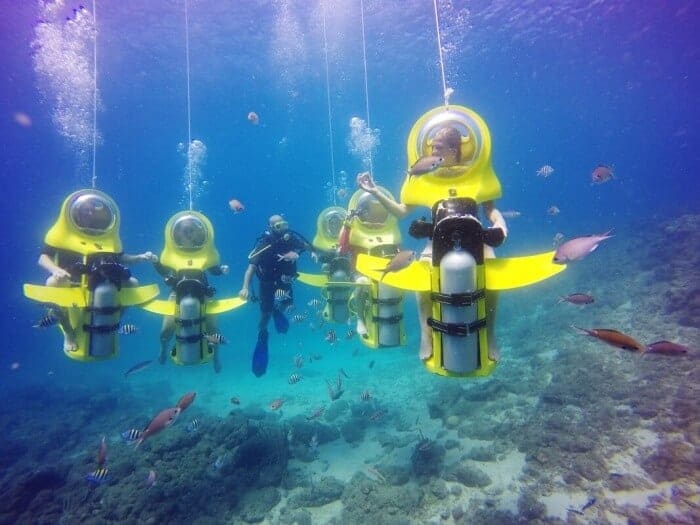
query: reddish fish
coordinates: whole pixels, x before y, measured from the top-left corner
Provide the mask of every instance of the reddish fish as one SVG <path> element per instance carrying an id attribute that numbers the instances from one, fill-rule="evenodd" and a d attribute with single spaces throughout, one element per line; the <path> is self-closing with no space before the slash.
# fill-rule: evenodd
<path id="1" fill-rule="evenodd" d="M 614 174 L 613 169 L 609 166 L 600 164 L 594 169 L 591 174 L 591 178 L 592 184 L 601 184 L 609 181 L 614 178 Z"/>
<path id="2" fill-rule="evenodd" d="M 612 237 L 610 234 L 613 231 L 612 230 L 600 235 L 592 235 L 576 238 L 565 242 L 558 246 L 552 261 L 557 264 L 564 264 L 570 261 L 579 260 L 595 250 L 602 241 Z"/>
<path id="3" fill-rule="evenodd" d="M 196 396 L 196 392 L 189 392 L 182 396 L 178 402 L 176 406 L 180 411 L 183 411 L 189 407 L 193 402 Z"/>
<path id="4" fill-rule="evenodd" d="M 609 345 L 626 350 L 644 352 L 644 346 L 633 338 L 616 330 L 610 329 L 584 329 L 571 325 L 573 329 L 583 334 L 599 339 Z"/>
<path id="5" fill-rule="evenodd" d="M 392 272 L 396 272 L 401 270 L 409 266 L 415 259 L 415 252 L 410 250 L 402 250 L 394 256 L 383 270 L 380 279 L 381 282 L 386 275 L 386 274 Z"/>
<path id="6" fill-rule="evenodd" d="M 239 200 L 234 198 L 229 201 L 229 206 L 231 210 L 235 213 L 239 213 L 245 210 L 245 206 Z"/>
<path id="7" fill-rule="evenodd" d="M 281 398 L 276 398 L 278 399 L 275 399 L 270 403 L 269 408 L 274 411 L 280 409 L 283 405 L 285 401 L 285 400 Z"/>
<path id="8" fill-rule="evenodd" d="M 257 113 L 253 111 L 252 111 L 247 114 L 247 119 L 251 124 L 255 125 L 259 124 L 259 117 Z"/>
<path id="9" fill-rule="evenodd" d="M 143 432 L 138 440 L 136 441 L 135 448 L 139 446 L 144 440 L 160 432 L 169 426 L 173 424 L 181 412 L 180 408 L 175 407 L 162 410 L 157 416 L 155 416 Z"/>
<path id="10" fill-rule="evenodd" d="M 565 302 L 577 305 L 585 305 L 594 303 L 595 300 L 593 296 L 585 293 L 574 293 L 564 297 L 560 297 L 558 303 L 562 303 Z"/>
<path id="11" fill-rule="evenodd" d="M 102 468 L 106 464 L 107 456 L 107 445 L 105 437 L 103 436 L 98 450 L 97 459 L 98 468 Z"/>
<path id="12" fill-rule="evenodd" d="M 679 355 L 684 354 L 689 352 L 689 348 L 683 345 L 664 340 L 660 340 L 652 343 L 646 347 L 646 353 L 654 353 L 668 355 Z"/>

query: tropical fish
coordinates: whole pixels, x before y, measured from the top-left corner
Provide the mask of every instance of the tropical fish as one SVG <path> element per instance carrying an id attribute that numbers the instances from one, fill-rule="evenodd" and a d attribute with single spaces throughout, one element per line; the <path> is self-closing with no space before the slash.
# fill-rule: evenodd
<path id="1" fill-rule="evenodd" d="M 33 326 L 35 328 L 47 328 L 54 325 L 58 322 L 58 318 L 52 309 L 48 309 L 46 314 L 37 321 Z"/>
<path id="2" fill-rule="evenodd" d="M 595 300 L 593 296 L 585 293 L 572 293 L 559 299 L 558 303 L 563 303 L 565 302 L 577 305 L 585 305 L 594 303 Z"/>
<path id="3" fill-rule="evenodd" d="M 19 369 L 21 365 L 20 364 L 19 362 L 14 362 L 10 365 L 10 369 L 14 371 Z"/>
<path id="4" fill-rule="evenodd" d="M 555 216 L 559 214 L 560 213 L 560 209 L 555 205 L 551 205 L 547 210 L 547 214 L 551 216 Z"/>
<path id="5" fill-rule="evenodd" d="M 107 445 L 105 436 L 103 436 L 98 450 L 97 458 L 97 464 L 99 468 L 103 468 L 106 463 L 107 457 Z"/>
<path id="6" fill-rule="evenodd" d="M 190 433 L 196 432 L 199 430 L 200 426 L 200 422 L 198 418 L 194 418 L 193 420 L 188 423 L 186 427 L 186 431 Z"/>
<path id="7" fill-rule="evenodd" d="M 124 377 L 127 378 L 131 375 L 135 373 L 139 372 L 147 368 L 152 364 L 152 360 L 146 360 L 137 363 L 131 367 L 124 373 Z"/>
<path id="8" fill-rule="evenodd" d="M 646 347 L 646 353 L 654 353 L 668 355 L 678 355 L 687 353 L 691 350 L 689 348 L 683 345 L 676 343 L 664 340 L 660 340 L 652 343 Z"/>
<path id="9" fill-rule="evenodd" d="M 121 438 L 127 443 L 132 443 L 138 440 L 142 436 L 142 431 L 137 429 L 130 429 L 120 433 Z"/>
<path id="10" fill-rule="evenodd" d="M 376 422 L 380 420 L 385 416 L 386 412 L 380 409 L 374 412 L 368 416 L 368 420 L 372 422 Z"/>
<path id="11" fill-rule="evenodd" d="M 343 368 L 340 368 L 339 371 L 339 378 L 341 374 L 343 376 L 349 379 L 350 377 L 347 373 Z"/>
<path id="12" fill-rule="evenodd" d="M 613 231 L 612 230 L 600 235 L 591 235 L 575 238 L 565 242 L 558 246 L 553 258 L 553 262 L 557 264 L 564 264 L 569 261 L 579 260 L 595 250 L 602 241 L 613 237 L 609 234 Z"/>
<path id="13" fill-rule="evenodd" d="M 168 408 L 163 410 L 153 418 L 136 442 L 135 444 L 136 448 L 148 438 L 160 432 L 175 422 L 181 411 L 180 408 L 174 407 L 176 408 Z"/>
<path id="14" fill-rule="evenodd" d="M 368 390 L 364 390 L 360 395 L 360 399 L 363 401 L 370 401 L 372 397 L 371 394 L 372 393 Z"/>
<path id="15" fill-rule="evenodd" d="M 227 345 L 227 340 L 223 335 L 219 333 L 213 333 L 209 334 L 202 334 L 208 343 L 215 346 L 222 345 Z"/>
<path id="16" fill-rule="evenodd" d="M 295 324 L 299 324 L 303 322 L 307 319 L 308 315 L 305 313 L 301 313 L 303 314 L 295 314 L 292 316 L 292 320 Z"/>
<path id="17" fill-rule="evenodd" d="M 86 475 L 84 479 L 94 486 L 99 485 L 110 480 L 109 472 L 109 469 L 105 468 L 99 468 L 94 471 Z"/>
<path id="18" fill-rule="evenodd" d="M 315 299 L 311 299 L 307 304 L 310 308 L 318 309 L 322 304 L 322 301 L 317 298 L 313 298 Z"/>
<path id="19" fill-rule="evenodd" d="M 181 412 L 188 408 L 193 402 L 196 396 L 196 392 L 188 392 L 180 398 L 176 406 Z"/>
<path id="20" fill-rule="evenodd" d="M 300 368 L 302 367 L 304 363 L 304 359 L 302 355 L 297 353 L 294 359 L 294 364 L 296 368 Z"/>
<path id="21" fill-rule="evenodd" d="M 349 329 L 348 329 L 345 335 L 345 339 L 348 340 L 352 339 L 355 335 L 356 331 L 351 328 Z"/>
<path id="22" fill-rule="evenodd" d="M 318 452 L 318 448 L 319 442 L 317 434 L 314 434 L 310 440 L 308 447 L 309 447 L 309 451 L 312 456 L 316 456 Z"/>
<path id="23" fill-rule="evenodd" d="M 321 407 L 316 408 L 311 414 L 306 417 L 306 420 L 309 421 L 317 419 L 323 415 L 325 411 L 325 407 L 321 405 Z"/>
<path id="24" fill-rule="evenodd" d="M 601 184 L 609 181 L 614 178 L 614 173 L 612 167 L 605 165 L 599 164 L 591 173 L 591 178 L 592 184 Z"/>
<path id="25" fill-rule="evenodd" d="M 137 332 L 138 331 L 138 327 L 133 324 L 129 323 L 127 324 L 121 325 L 117 332 L 118 334 L 123 335 L 129 335 Z"/>
<path id="26" fill-rule="evenodd" d="M 337 335 L 334 329 L 329 329 L 326 334 L 324 338 L 324 341 L 328 342 L 329 344 L 334 345 L 337 341 L 338 340 Z"/>
<path id="27" fill-rule="evenodd" d="M 234 405 L 240 405 L 241 401 L 240 400 L 237 396 L 234 396 L 230 398 L 230 403 Z"/>
<path id="28" fill-rule="evenodd" d="M 274 294 L 274 298 L 275 302 L 280 303 L 284 302 L 292 298 L 289 290 L 287 289 L 279 288 L 275 290 Z"/>
<path id="29" fill-rule="evenodd" d="M 643 352 L 645 348 L 644 346 L 633 338 L 616 330 L 610 329 L 586 329 L 580 328 L 574 325 L 571 325 L 573 329 L 581 333 L 598 339 L 612 346 L 626 350 Z"/>
<path id="30" fill-rule="evenodd" d="M 253 111 L 252 111 L 247 114 L 247 119 L 251 124 L 255 125 L 259 125 L 259 117 L 257 113 Z"/>
<path id="31" fill-rule="evenodd" d="M 277 398 L 270 402 L 269 408 L 274 411 L 280 409 L 283 405 L 285 401 L 283 398 Z"/>
<path id="32" fill-rule="evenodd" d="M 213 470 L 217 471 L 219 470 L 226 464 L 227 456 L 226 454 L 217 457 L 215 461 L 213 462 L 212 467 Z"/>
<path id="33" fill-rule="evenodd" d="M 555 171 L 553 167 L 549 165 L 544 165 L 538 169 L 536 173 L 537 175 L 541 177 L 546 178 L 552 175 Z"/>
<path id="34" fill-rule="evenodd" d="M 288 379 L 288 383 L 291 384 L 295 384 L 302 380 L 302 376 L 296 373 L 292 373 L 289 377 Z"/>
<path id="35" fill-rule="evenodd" d="M 571 507 L 567 508 L 568 511 L 576 514 L 583 515 L 585 511 L 586 510 L 590 507 L 596 503 L 596 498 L 590 498 L 580 509 L 575 509 Z"/>
<path id="36" fill-rule="evenodd" d="M 239 200 L 234 198 L 234 199 L 229 200 L 229 206 L 231 210 L 235 213 L 239 213 L 245 210 L 245 206 Z"/>
<path id="37" fill-rule="evenodd" d="M 382 271 L 382 274 L 380 278 L 381 282 L 387 273 L 399 271 L 409 266 L 415 259 L 415 252 L 411 250 L 402 250 L 393 257 Z"/>
<path id="38" fill-rule="evenodd" d="M 368 366 L 370 369 L 374 367 L 375 361 L 373 360 L 371 360 L 368 365 Z"/>
<path id="39" fill-rule="evenodd" d="M 408 173 L 410 175 L 417 176 L 432 172 L 438 168 L 442 165 L 444 161 L 444 157 L 434 156 L 425 156 L 420 158 L 409 168 Z"/>

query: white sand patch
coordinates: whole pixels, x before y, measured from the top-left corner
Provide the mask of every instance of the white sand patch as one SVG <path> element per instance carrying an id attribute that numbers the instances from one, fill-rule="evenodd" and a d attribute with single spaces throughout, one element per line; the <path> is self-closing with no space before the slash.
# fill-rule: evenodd
<path id="1" fill-rule="evenodd" d="M 494 462 L 474 463 L 482 469 L 489 475 L 493 483 L 484 489 L 488 495 L 498 497 L 498 509 L 509 511 L 517 515 L 517 503 L 520 492 L 520 484 L 518 481 L 526 462 L 526 455 L 516 450 L 512 450 L 500 461 Z"/>
<path id="2" fill-rule="evenodd" d="M 571 513 L 568 509 L 573 509 L 580 510 L 590 499 L 590 495 L 583 491 L 568 492 L 560 491 L 541 498 L 541 502 L 545 504 L 547 517 L 556 517 L 565 521 Z"/>

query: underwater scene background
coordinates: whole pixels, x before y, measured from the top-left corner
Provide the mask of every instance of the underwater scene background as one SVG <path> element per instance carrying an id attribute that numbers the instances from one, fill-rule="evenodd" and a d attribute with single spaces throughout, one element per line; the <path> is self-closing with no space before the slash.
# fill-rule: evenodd
<path id="1" fill-rule="evenodd" d="M 3 271 L 0 275 L 7 309 L 0 321 L 6 340 L 0 358 L 0 523 L 699 523 L 700 240 L 698 106 L 700 8 L 697 2 L 572 1 L 427 1 L 188 0 L 61 2 L 3 2 L 0 35 L 2 165 Z M 94 156 L 96 187 L 113 197 L 121 210 L 121 236 L 126 253 L 161 252 L 166 220 L 189 205 L 191 173 L 193 207 L 212 221 L 221 258 L 231 273 L 211 279 L 219 298 L 238 295 L 249 253 L 271 214 L 282 213 L 293 229 L 312 239 L 318 214 L 329 205 L 346 206 L 358 173 L 372 167 L 375 178 L 397 196 L 407 168 L 406 139 L 415 120 L 444 101 L 435 20 L 437 10 L 450 102 L 470 107 L 484 118 L 492 134 L 494 167 L 504 189 L 498 209 L 510 211 L 508 238 L 496 255 L 512 256 L 550 251 L 557 233 L 566 239 L 615 230 L 598 249 L 548 281 L 500 295 L 496 327 L 502 357 L 491 377 L 459 380 L 431 374 L 417 357 L 419 335 L 414 294 L 405 297 L 406 347 L 372 350 L 364 347 L 348 325 L 321 325 L 315 317 L 319 290 L 295 283 L 295 312 L 309 315 L 283 335 L 270 332 L 270 368 L 258 379 L 249 368 L 259 312 L 256 303 L 219 315 L 221 373 L 203 366 L 158 365 L 160 318 L 130 307 L 121 319 L 138 330 L 120 337 L 119 356 L 102 362 L 82 363 L 65 358 L 57 327 L 34 328 L 47 309 L 23 296 L 22 283 L 43 284 L 47 275 L 36 263 L 46 234 L 68 194 L 92 184 Z M 623 351 L 576 332 L 571 326 L 617 329 L 646 345 L 665 339 L 685 346 L 686 354 Z M 168 428 L 136 449 L 122 438 L 123 431 L 144 429 L 152 417 L 188 392 L 196 392 L 194 403 Z M 165 285 L 150 263 L 131 267 L 140 283 Z M 91 478 L 102 441 L 107 448 L 105 479 Z M 612 168 L 613 179 L 594 185 L 590 176 L 598 164 Z M 423 249 L 407 232 L 414 214 L 400 223 L 405 249 Z M 593 295 L 594 304 L 577 305 L 559 300 L 575 292 Z M 316 274 L 319 267 L 304 253 L 299 269 Z M 154 363 L 128 376 L 124 372 L 145 359 Z M 231 213 L 232 197 L 246 205 L 243 213 Z M 330 327 L 339 335 L 334 345 L 327 341 Z"/>

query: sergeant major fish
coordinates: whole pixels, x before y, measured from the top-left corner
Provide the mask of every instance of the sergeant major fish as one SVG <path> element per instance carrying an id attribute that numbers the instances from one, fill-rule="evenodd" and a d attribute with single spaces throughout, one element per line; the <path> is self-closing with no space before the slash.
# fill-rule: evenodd
<path id="1" fill-rule="evenodd" d="M 99 468 L 94 471 L 86 475 L 84 479 L 91 485 L 94 486 L 101 485 L 101 484 L 110 480 L 109 469 L 105 468 Z"/>

